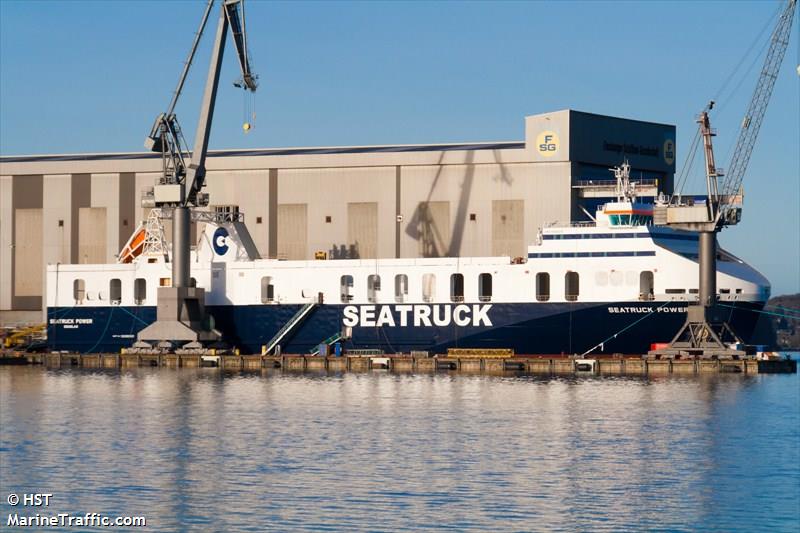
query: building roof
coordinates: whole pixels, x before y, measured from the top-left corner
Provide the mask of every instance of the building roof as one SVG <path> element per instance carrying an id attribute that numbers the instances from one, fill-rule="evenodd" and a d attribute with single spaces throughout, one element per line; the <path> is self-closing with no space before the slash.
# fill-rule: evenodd
<path id="1" fill-rule="evenodd" d="M 505 142 L 458 143 L 409 145 L 357 146 L 323 147 L 245 149 L 221 150 L 213 150 L 209 151 L 208 157 L 245 157 L 299 155 L 376 153 L 475 150 L 490 150 L 525 149 L 525 141 L 507 141 Z M 87 161 L 110 160 L 152 159 L 161 157 L 160 153 L 152 152 L 130 152 L 126 153 L 106 153 L 0 156 L 0 163 L 44 162 L 53 161 Z"/>

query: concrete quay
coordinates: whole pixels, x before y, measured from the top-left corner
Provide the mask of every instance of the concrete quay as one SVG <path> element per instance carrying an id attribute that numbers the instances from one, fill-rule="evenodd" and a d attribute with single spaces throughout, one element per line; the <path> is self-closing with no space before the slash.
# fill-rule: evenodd
<path id="1" fill-rule="evenodd" d="M 469 374 L 497 374 L 512 373 L 538 375 L 597 375 L 602 376 L 701 375 L 719 373 L 752 374 L 779 373 L 797 373 L 797 360 L 760 360 L 750 359 L 730 360 L 670 359 L 654 360 L 632 357 L 610 357 L 591 359 L 582 359 L 560 356 L 491 357 L 469 356 L 447 356 L 421 357 L 404 355 L 356 356 L 340 356 L 283 355 L 279 356 L 255 355 L 119 354 L 74 354 L 52 353 L 48 354 L 20 354 L 30 364 L 40 364 L 50 367 L 117 368 L 152 367 L 183 368 L 216 367 L 223 370 L 237 371 L 260 370 L 264 369 L 288 372 L 358 372 L 381 371 L 415 373 L 451 372 Z"/>

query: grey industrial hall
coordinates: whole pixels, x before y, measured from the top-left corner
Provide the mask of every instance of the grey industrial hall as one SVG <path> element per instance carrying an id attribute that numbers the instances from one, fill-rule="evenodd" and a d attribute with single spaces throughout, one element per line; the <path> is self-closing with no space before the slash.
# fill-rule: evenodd
<path id="1" fill-rule="evenodd" d="M 525 117 L 525 140 L 505 142 L 210 151 L 207 163 L 207 190 L 212 206 L 235 205 L 241 210 L 261 256 L 286 259 L 339 258 L 523 255 L 542 227 L 585 219 L 597 203 L 614 195 L 609 168 L 629 159 L 642 197 L 672 191 L 675 159 L 675 126 L 564 110 Z M 150 210 L 141 206 L 141 198 L 160 176 L 162 161 L 159 153 L 134 152 L 113 154 L 7 155 L 0 156 L 0 322 L 41 321 L 45 265 L 57 263 L 114 263 L 123 245 Z"/>

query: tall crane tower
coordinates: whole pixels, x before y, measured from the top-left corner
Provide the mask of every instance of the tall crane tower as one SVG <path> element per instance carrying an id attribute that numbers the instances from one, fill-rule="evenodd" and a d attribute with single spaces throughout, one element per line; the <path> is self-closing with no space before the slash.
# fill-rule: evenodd
<path id="1" fill-rule="evenodd" d="M 248 91 L 256 91 L 258 77 L 251 72 L 246 38 L 243 0 L 221 0 L 221 6 L 198 123 L 193 150 L 188 158 L 184 150 L 185 142 L 175 114 L 175 107 L 180 96 L 199 43 L 213 7 L 214 0 L 208 0 L 201 22 L 171 101 L 166 111 L 158 116 L 145 142 L 145 147 L 162 155 L 162 175 L 158 178 L 151 195 L 143 199 L 143 206 L 159 208 L 164 216 L 172 219 L 171 265 L 172 269 L 171 287 L 158 287 L 157 300 L 157 320 L 138 334 L 139 343 L 164 342 L 172 344 L 200 343 L 218 340 L 221 334 L 211 327 L 205 313 L 204 305 L 205 289 L 190 286 L 190 231 L 193 208 L 208 206 L 208 195 L 203 193 L 206 171 L 205 164 L 227 32 L 230 28 L 242 76 L 234 85 Z M 195 218 L 214 217 L 213 213 L 198 212 L 194 213 Z"/>
<path id="2" fill-rule="evenodd" d="M 688 307 L 687 321 L 667 348 L 650 352 L 650 354 L 671 357 L 682 355 L 723 358 L 744 355 L 743 351 L 731 349 L 729 344 L 741 341 L 726 321 L 718 306 L 716 285 L 717 233 L 726 227 L 738 224 L 741 218 L 742 204 L 742 181 L 761 127 L 780 67 L 787 48 L 797 0 L 788 0 L 779 17 L 770 39 L 770 45 L 752 97 L 742 122 L 738 138 L 727 173 L 716 167 L 712 139 L 715 134 L 710 125 L 709 113 L 714 105 L 713 100 L 700 115 L 698 121 L 704 147 L 708 198 L 705 204 L 686 205 L 678 203 L 656 205 L 654 209 L 654 224 L 667 226 L 682 230 L 696 231 L 699 235 L 699 302 Z"/>

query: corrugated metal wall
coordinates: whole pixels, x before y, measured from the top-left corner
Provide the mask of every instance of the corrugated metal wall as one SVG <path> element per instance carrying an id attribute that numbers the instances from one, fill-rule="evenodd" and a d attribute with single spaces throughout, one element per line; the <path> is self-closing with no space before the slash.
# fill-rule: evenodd
<path id="1" fill-rule="evenodd" d="M 308 227 L 307 204 L 282 204 L 278 205 L 278 259 L 299 260 L 307 259 L 307 229 Z"/>
<path id="2" fill-rule="evenodd" d="M 43 210 L 39 208 L 19 208 L 15 210 L 16 220 L 14 242 L 14 266 L 15 270 L 14 287 L 14 295 L 18 297 L 23 296 L 41 296 L 43 292 L 42 287 L 43 279 L 42 272 L 43 250 L 42 244 L 43 234 Z"/>
<path id="3" fill-rule="evenodd" d="M 100 263 L 105 263 L 107 260 L 107 233 L 106 229 L 107 219 L 106 207 L 83 207 L 79 209 L 79 228 L 78 245 L 79 263 L 93 264 Z"/>
<path id="4" fill-rule="evenodd" d="M 523 257 L 527 255 L 524 234 L 524 200 L 492 200 L 492 255 L 497 256 Z"/>
<path id="5" fill-rule="evenodd" d="M 354 257 L 363 259 L 370 258 L 376 258 L 378 250 L 378 206 L 377 202 L 356 202 L 354 203 L 348 203 L 348 243 L 355 252 Z"/>

